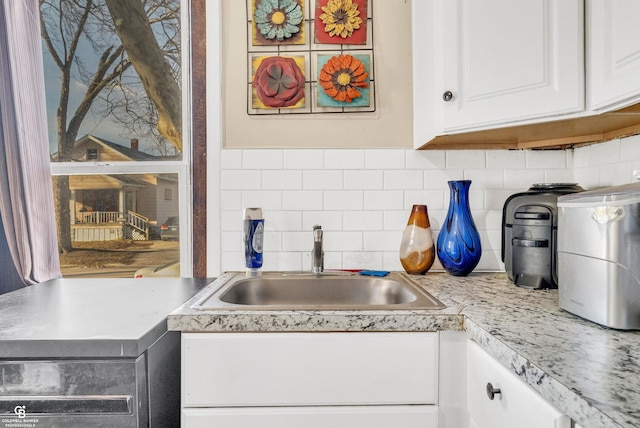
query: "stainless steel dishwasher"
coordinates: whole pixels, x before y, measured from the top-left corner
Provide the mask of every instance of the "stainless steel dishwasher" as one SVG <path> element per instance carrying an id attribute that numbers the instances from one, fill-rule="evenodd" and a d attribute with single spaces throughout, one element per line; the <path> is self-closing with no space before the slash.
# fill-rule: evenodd
<path id="1" fill-rule="evenodd" d="M 212 281 L 183 278 L 117 279 L 107 278 L 77 279 L 56 279 L 0 295 L 0 428 L 104 428 L 180 427 L 180 332 L 167 331 L 167 315 L 201 290 Z"/>
<path id="2" fill-rule="evenodd" d="M 178 332 L 167 332 L 138 358 L 22 360 L 0 360 L 0 427 L 42 428 L 67 427 L 179 427 L 180 355 L 180 337 Z"/>

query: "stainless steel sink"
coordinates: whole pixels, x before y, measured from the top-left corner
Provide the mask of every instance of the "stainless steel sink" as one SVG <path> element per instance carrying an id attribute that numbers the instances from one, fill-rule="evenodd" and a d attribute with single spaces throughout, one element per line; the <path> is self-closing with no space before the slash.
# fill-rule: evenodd
<path id="1" fill-rule="evenodd" d="M 228 273 L 223 275 L 210 285 L 214 290 L 194 304 L 192 308 L 200 310 L 230 309 L 235 310 L 293 310 L 297 309 L 340 310 L 384 310 L 415 309 L 441 309 L 445 306 L 415 283 L 407 274 L 394 272 L 384 277 L 373 277 L 354 274 L 330 273 L 317 274 L 284 272 L 265 272 L 261 276 L 250 278 L 243 273 Z"/>

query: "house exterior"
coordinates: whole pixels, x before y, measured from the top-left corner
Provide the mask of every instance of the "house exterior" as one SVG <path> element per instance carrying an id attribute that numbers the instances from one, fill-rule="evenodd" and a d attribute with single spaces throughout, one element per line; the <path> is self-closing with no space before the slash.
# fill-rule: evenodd
<path id="1" fill-rule="evenodd" d="M 71 223 L 72 241 L 99 241 L 121 239 L 147 240 L 157 236 L 160 224 L 170 216 L 178 216 L 178 181 L 175 174 L 98 174 L 94 175 L 70 175 L 69 180 L 71 195 Z M 79 162 L 113 162 L 166 160 L 166 158 L 151 155 L 138 150 L 138 140 L 132 138 L 130 148 L 90 135 L 85 135 L 77 141 L 72 152 L 73 160 Z"/>

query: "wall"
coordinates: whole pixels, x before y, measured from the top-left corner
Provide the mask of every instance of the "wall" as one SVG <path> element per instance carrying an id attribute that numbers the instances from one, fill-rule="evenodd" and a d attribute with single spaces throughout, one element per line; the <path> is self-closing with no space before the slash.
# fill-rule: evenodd
<path id="1" fill-rule="evenodd" d="M 221 150 L 221 270 L 243 270 L 242 233 L 242 208 L 257 205 L 264 209 L 266 221 L 264 268 L 268 270 L 288 270 L 309 269 L 313 224 L 321 224 L 325 233 L 325 268 L 364 268 L 394 270 L 402 270 L 398 257 L 398 247 L 412 204 L 427 204 L 435 240 L 446 213 L 449 195 L 446 181 L 456 179 L 472 179 L 470 199 L 473 216 L 481 235 L 484 253 L 476 271 L 501 271 L 505 268 L 501 260 L 501 222 L 503 203 L 510 194 L 526 190 L 532 183 L 553 182 L 577 182 L 584 187 L 615 185 L 632 182 L 632 171 L 640 168 L 640 136 L 565 151 L 419 151 L 399 149 L 292 150 Z M 437 260 L 432 270 L 442 270 Z"/>

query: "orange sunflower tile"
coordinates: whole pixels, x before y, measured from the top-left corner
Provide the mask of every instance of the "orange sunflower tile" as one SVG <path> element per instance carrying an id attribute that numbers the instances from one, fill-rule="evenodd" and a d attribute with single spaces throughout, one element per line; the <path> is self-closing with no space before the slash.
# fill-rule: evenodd
<path id="1" fill-rule="evenodd" d="M 370 107 L 369 69 L 372 57 L 368 54 L 350 55 L 341 54 L 336 56 L 326 55 L 318 55 L 318 85 L 317 104 L 321 107 Z"/>
<path id="2" fill-rule="evenodd" d="M 367 20 L 367 0 L 316 0 L 316 6 L 314 24 L 315 39 L 316 43 L 327 44 L 338 44 L 361 45 L 366 44 L 367 32 L 366 28 Z"/>

